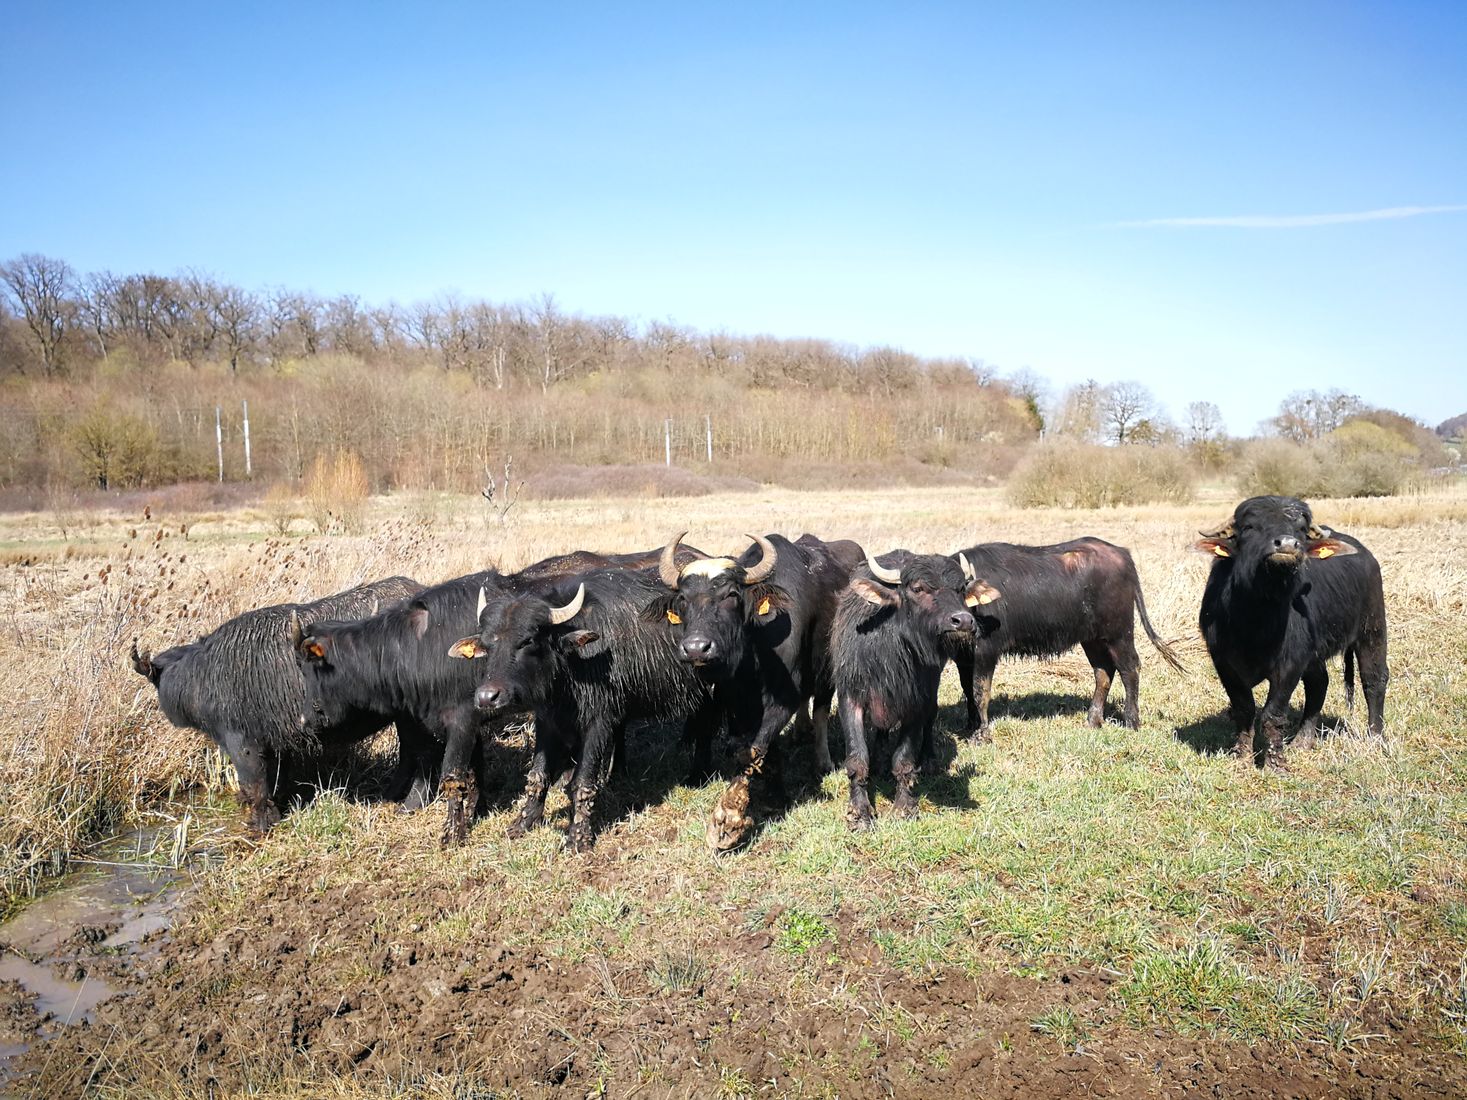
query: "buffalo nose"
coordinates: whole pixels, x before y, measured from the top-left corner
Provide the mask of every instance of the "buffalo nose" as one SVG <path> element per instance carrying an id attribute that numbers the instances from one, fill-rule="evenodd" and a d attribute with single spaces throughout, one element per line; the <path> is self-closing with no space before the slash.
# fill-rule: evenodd
<path id="1" fill-rule="evenodd" d="M 481 686 L 475 693 L 475 707 L 482 710 L 493 710 L 499 707 L 504 701 L 507 694 L 495 686 Z"/>
<path id="2" fill-rule="evenodd" d="M 964 611 L 960 611 L 951 615 L 949 630 L 963 632 L 971 632 L 975 630 L 975 621 L 971 613 Z"/>
<path id="3" fill-rule="evenodd" d="M 711 639 L 703 636 L 692 635 L 685 638 L 681 644 L 682 653 L 688 660 L 707 660 L 714 654 L 714 645 Z"/>
<path id="4" fill-rule="evenodd" d="M 1274 539 L 1274 546 L 1276 551 L 1297 551 L 1299 547 L 1298 539 L 1292 536 L 1284 536 Z"/>

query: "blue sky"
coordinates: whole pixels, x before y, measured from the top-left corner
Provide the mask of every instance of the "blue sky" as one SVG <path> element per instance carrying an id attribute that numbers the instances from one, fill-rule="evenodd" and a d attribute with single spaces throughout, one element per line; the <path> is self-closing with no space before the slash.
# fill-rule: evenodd
<path id="1" fill-rule="evenodd" d="M 988 359 L 1006 371 L 1028 366 L 1058 388 L 1085 379 L 1143 381 L 1180 417 L 1188 400 L 1216 401 L 1234 431 L 1249 432 L 1292 389 L 1339 387 L 1433 423 L 1467 406 L 1467 4 L 1308 3 L 903 5 L 27 4 L 7 0 L 0 45 L 7 104 L 0 116 L 0 257 L 42 251 L 87 272 L 202 269 L 250 287 L 282 285 L 407 303 L 447 291 L 504 302 L 552 292 L 564 308 L 746 333 L 810 336 Z"/>

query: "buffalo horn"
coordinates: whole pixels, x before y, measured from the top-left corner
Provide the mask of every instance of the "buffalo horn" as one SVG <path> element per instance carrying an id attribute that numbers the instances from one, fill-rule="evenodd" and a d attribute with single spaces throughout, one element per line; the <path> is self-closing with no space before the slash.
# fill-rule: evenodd
<path id="1" fill-rule="evenodd" d="M 759 545 L 762 552 L 762 556 L 759 562 L 745 571 L 744 584 L 749 585 L 761 582 L 769 577 L 775 569 L 778 558 L 778 551 L 767 538 L 761 536 L 745 535 Z"/>
<path id="2" fill-rule="evenodd" d="M 1233 523 L 1230 521 L 1215 531 L 1199 531 L 1203 538 L 1216 539 L 1228 539 L 1233 537 L 1234 533 Z"/>
<path id="3" fill-rule="evenodd" d="M 570 602 L 563 607 L 551 607 L 549 614 L 550 624 L 555 625 L 564 624 L 574 617 L 581 610 L 585 594 L 584 581 L 579 586 L 577 592 Z"/>
<path id="4" fill-rule="evenodd" d="M 1328 529 L 1324 529 L 1317 525 L 1311 525 L 1308 532 L 1308 539 L 1315 540 L 1325 538 L 1329 534 Z"/>
<path id="5" fill-rule="evenodd" d="M 970 583 L 976 580 L 975 572 L 965 554 L 959 553 L 958 558 L 966 581 Z"/>
<path id="6" fill-rule="evenodd" d="M 867 552 L 867 565 L 873 576 L 879 581 L 888 585 L 895 585 L 899 583 L 901 574 L 899 569 L 891 569 L 881 566 L 873 555 Z"/>
<path id="7" fill-rule="evenodd" d="M 298 648 L 303 638 L 303 631 L 301 622 L 298 613 L 292 609 L 289 621 L 289 634 L 292 648 Z"/>
<path id="8" fill-rule="evenodd" d="M 475 623 L 479 621 L 487 605 L 487 595 L 485 587 L 481 586 L 479 590 L 475 616 Z"/>
<path id="9" fill-rule="evenodd" d="M 677 548 L 682 538 L 686 536 L 687 531 L 683 531 L 664 547 L 659 560 L 659 578 L 665 586 L 671 589 L 677 589 L 680 573 L 675 559 Z"/>

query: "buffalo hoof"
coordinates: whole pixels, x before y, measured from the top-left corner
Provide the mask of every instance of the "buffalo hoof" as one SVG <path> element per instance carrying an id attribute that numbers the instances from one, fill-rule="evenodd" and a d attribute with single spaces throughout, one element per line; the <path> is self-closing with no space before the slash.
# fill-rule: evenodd
<path id="1" fill-rule="evenodd" d="M 915 819 L 919 814 L 919 807 L 916 799 L 908 801 L 898 800 L 893 803 L 892 812 L 896 818 L 907 820 Z"/>
<path id="2" fill-rule="evenodd" d="M 458 778 L 447 778 L 440 783 L 440 790 L 446 809 L 446 818 L 439 845 L 444 848 L 460 846 L 466 841 L 470 823 L 473 817 L 477 801 L 476 786 L 470 781 Z"/>
<path id="3" fill-rule="evenodd" d="M 1311 750 L 1317 748 L 1317 736 L 1313 730 L 1301 730 L 1292 741 L 1292 747 L 1298 749 Z"/>
<path id="4" fill-rule="evenodd" d="M 573 826 L 567 837 L 566 846 L 573 853 L 582 854 L 590 852 L 595 845 L 595 837 L 589 827 L 583 828 Z"/>
<path id="5" fill-rule="evenodd" d="M 993 743 L 993 733 L 991 725 L 985 725 L 975 728 L 970 728 L 965 732 L 970 744 L 977 746 Z"/>
<path id="6" fill-rule="evenodd" d="M 280 809 L 272 801 L 267 801 L 262 805 L 257 805 L 246 807 L 245 814 L 245 823 L 248 830 L 255 835 L 262 836 L 269 832 L 281 819 Z"/>
<path id="7" fill-rule="evenodd" d="M 1266 771 L 1277 774 L 1284 774 L 1290 772 L 1291 768 L 1281 753 L 1268 753 L 1265 758 L 1264 765 Z"/>
<path id="8" fill-rule="evenodd" d="M 874 829 L 876 822 L 874 813 L 868 811 L 862 814 L 847 813 L 847 821 L 848 829 L 853 832 L 866 832 Z"/>
<path id="9" fill-rule="evenodd" d="M 704 837 L 711 852 L 718 853 L 729 851 L 745 842 L 751 833 L 755 822 L 750 810 L 751 796 L 748 776 L 740 776 L 732 782 L 719 798 L 714 809 Z"/>

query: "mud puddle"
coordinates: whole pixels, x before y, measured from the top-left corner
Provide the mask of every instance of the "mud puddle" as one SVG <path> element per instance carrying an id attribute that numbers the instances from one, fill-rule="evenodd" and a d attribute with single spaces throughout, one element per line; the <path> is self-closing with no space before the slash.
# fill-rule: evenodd
<path id="1" fill-rule="evenodd" d="M 222 820 L 207 811 L 202 817 L 193 808 L 161 823 L 132 829 L 103 844 L 88 857 L 79 858 L 57 884 L 0 925 L 0 1096 L 12 1082 L 15 1062 L 35 1041 L 50 1038 L 66 1026 L 90 1021 L 97 1006 L 120 990 L 120 982 L 138 960 L 155 952 L 175 910 L 198 873 L 217 861 L 227 830 Z"/>

